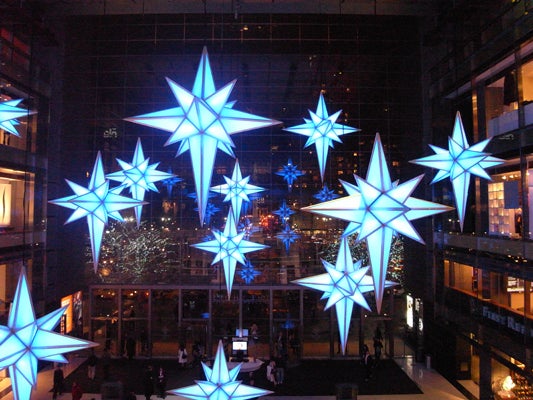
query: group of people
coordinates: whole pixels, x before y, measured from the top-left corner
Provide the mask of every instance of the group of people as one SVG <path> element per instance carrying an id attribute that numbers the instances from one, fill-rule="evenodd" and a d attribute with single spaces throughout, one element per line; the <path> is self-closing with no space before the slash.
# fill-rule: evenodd
<path id="1" fill-rule="evenodd" d="M 374 359 L 372 356 L 369 348 L 367 344 L 363 344 L 362 349 L 362 354 L 361 358 L 362 362 L 365 367 L 365 381 L 368 381 L 372 376 L 372 369 L 377 366 L 380 361 L 382 353 L 383 345 L 383 339 L 380 328 L 377 326 L 373 340 L 374 354 Z"/>
<path id="2" fill-rule="evenodd" d="M 63 394 L 64 390 L 64 376 L 63 371 L 59 363 L 54 370 L 53 379 L 53 399 L 56 400 L 59 396 Z M 83 394 L 83 391 L 81 387 L 77 382 L 73 382 L 71 389 L 72 400 L 80 400 Z"/>
<path id="3" fill-rule="evenodd" d="M 163 367 L 159 367 L 158 371 L 154 373 L 152 365 L 148 364 L 146 368 L 144 374 L 143 381 L 144 395 L 146 400 L 150 400 L 152 395 L 156 393 L 158 398 L 166 398 L 166 392 L 167 378 L 166 373 Z"/>

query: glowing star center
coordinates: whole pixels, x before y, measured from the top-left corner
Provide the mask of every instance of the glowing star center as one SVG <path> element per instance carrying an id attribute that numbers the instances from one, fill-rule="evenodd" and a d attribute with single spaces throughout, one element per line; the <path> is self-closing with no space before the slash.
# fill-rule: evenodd
<path id="1" fill-rule="evenodd" d="M 202 134 L 208 134 L 207 131 L 210 126 L 217 120 L 218 116 L 216 112 L 202 99 L 195 97 L 191 106 L 187 112 L 187 117 L 184 122 L 188 121 L 196 128 L 195 132 Z"/>

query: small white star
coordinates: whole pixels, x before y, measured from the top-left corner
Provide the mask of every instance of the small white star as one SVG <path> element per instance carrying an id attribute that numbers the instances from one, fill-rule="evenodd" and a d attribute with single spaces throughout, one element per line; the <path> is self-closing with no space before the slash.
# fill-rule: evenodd
<path id="1" fill-rule="evenodd" d="M 212 262 L 212 265 L 220 261 L 223 262 L 228 297 L 230 296 L 237 262 L 244 265 L 246 262 L 245 253 L 256 251 L 268 247 L 268 246 L 244 240 L 245 232 L 237 233 L 236 223 L 230 206 L 224 232 L 213 230 L 214 240 L 209 241 L 192 245 L 190 246 L 217 254 Z"/>
<path id="2" fill-rule="evenodd" d="M 309 111 L 311 119 L 303 118 L 307 123 L 283 129 L 288 131 L 309 137 L 304 147 L 307 147 L 314 143 L 317 154 L 322 182 L 324 181 L 324 174 L 328 155 L 329 147 L 333 147 L 333 141 L 343 143 L 338 136 L 358 131 L 358 129 L 336 123 L 342 111 L 342 109 L 329 116 L 322 93 L 320 93 L 319 101 L 317 107 L 316 113 Z"/>
<path id="3" fill-rule="evenodd" d="M 266 189 L 249 184 L 250 175 L 244 178 L 243 179 L 238 160 L 236 162 L 231 179 L 225 176 L 224 177 L 226 184 L 215 186 L 211 188 L 211 191 L 226 195 L 223 202 L 231 201 L 232 208 L 234 212 L 235 221 L 239 221 L 243 201 L 248 202 L 250 201 L 248 195 L 263 191 Z"/>
<path id="4" fill-rule="evenodd" d="M 437 182 L 449 177 L 452 184 L 456 206 L 460 222 L 460 227 L 462 232 L 466 212 L 466 208 L 471 174 L 475 175 L 488 180 L 492 180 L 485 170 L 487 168 L 502 164 L 504 160 L 494 157 L 483 151 L 490 141 L 490 138 L 469 147 L 459 111 L 457 111 L 452 137 L 448 137 L 449 151 L 433 145 L 430 146 L 436 154 L 410 161 L 413 163 L 440 170 L 433 179 L 431 183 Z"/>
<path id="5" fill-rule="evenodd" d="M 236 380 L 242 366 L 242 362 L 230 370 L 228 369 L 222 341 L 219 341 L 216 354 L 212 368 L 202 362 L 204 373 L 207 380 L 197 380 L 195 385 L 169 391 L 170 393 L 187 398 L 197 400 L 243 400 L 265 396 L 273 392 L 252 386 L 245 385 Z"/>
<path id="6" fill-rule="evenodd" d="M 114 180 L 122 183 L 125 187 L 129 188 L 133 199 L 143 201 L 146 191 L 153 191 L 158 192 L 157 188 L 153 183 L 175 177 L 175 175 L 157 170 L 159 163 L 149 164 L 150 157 L 145 159 L 140 137 L 137 142 L 132 162 L 128 163 L 117 158 L 117 161 L 123 170 L 105 175 L 109 179 Z M 140 221 L 142 213 L 142 205 L 135 206 L 135 211 L 137 226 L 140 226 Z"/>

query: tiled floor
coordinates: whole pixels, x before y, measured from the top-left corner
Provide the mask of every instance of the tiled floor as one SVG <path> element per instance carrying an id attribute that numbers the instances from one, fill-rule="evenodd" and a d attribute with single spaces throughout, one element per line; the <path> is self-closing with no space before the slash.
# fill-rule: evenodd
<path id="1" fill-rule="evenodd" d="M 460 400 L 467 399 L 459 391 L 444 378 L 432 369 L 428 369 L 424 363 L 416 363 L 412 356 L 408 355 L 404 357 L 396 357 L 395 360 L 398 364 L 406 373 L 420 388 L 423 394 L 415 395 L 411 394 L 407 395 L 378 395 L 369 396 L 359 395 L 358 400 Z M 32 400 L 52 400 L 52 395 L 50 389 L 52 388 L 53 372 L 53 368 L 47 368 L 39 373 L 37 386 L 36 390 L 32 396 Z M 85 360 L 74 356 L 70 358 L 69 364 L 64 367 L 64 373 L 67 375 L 81 364 Z M 302 397 L 294 396 L 289 397 L 273 396 L 269 397 L 267 396 L 262 399 L 281 400 L 300 400 L 309 399 L 309 396 Z M 101 400 L 100 394 L 85 393 L 82 400 Z M 8 390 L 10 384 L 9 379 L 3 379 L 0 383 L 0 393 Z M 335 396 L 314 396 L 312 400 L 335 400 Z M 3 400 L 14 400 L 11 391 L 0 399 Z M 184 398 L 179 396 L 167 396 L 167 400 L 180 400 Z M 58 400 L 70 400 L 70 394 L 63 394 Z M 138 395 L 138 400 L 144 400 L 144 396 Z"/>

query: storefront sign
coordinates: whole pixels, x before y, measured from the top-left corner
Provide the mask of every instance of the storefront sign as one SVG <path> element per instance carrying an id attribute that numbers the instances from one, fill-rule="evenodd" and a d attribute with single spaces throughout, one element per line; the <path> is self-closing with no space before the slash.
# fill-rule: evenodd
<path id="1" fill-rule="evenodd" d="M 514 317 L 507 315 L 503 315 L 496 312 L 490 310 L 488 306 L 483 306 L 482 316 L 491 320 L 520 334 L 528 335 L 529 337 L 533 337 L 533 329 L 530 328 L 528 332 L 526 332 L 526 326 L 522 323 L 516 321 Z"/>

